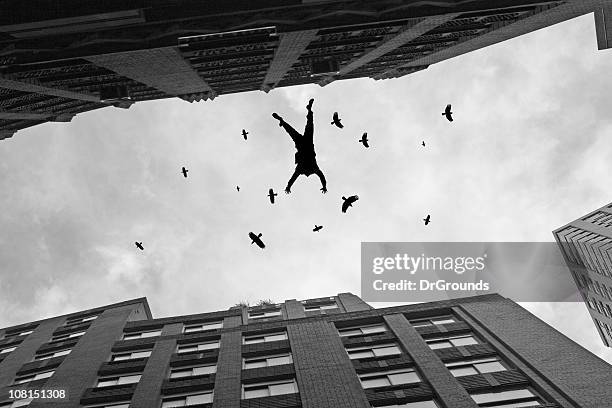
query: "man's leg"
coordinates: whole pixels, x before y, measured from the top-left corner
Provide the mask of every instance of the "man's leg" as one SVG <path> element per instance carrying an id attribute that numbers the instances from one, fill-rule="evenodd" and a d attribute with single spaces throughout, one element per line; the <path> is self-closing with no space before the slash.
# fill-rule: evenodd
<path id="1" fill-rule="evenodd" d="M 294 128 L 283 120 L 280 116 L 275 113 L 273 113 L 273 117 L 275 117 L 280 123 L 279 125 L 285 129 L 285 130 L 290 136 L 294 142 L 297 148 L 298 143 L 299 139 L 302 135 L 297 132 Z"/>
<path id="2" fill-rule="evenodd" d="M 310 99 L 309 103 L 307 106 L 307 122 L 305 127 L 304 134 L 305 141 L 307 141 L 312 142 L 313 138 L 314 127 L 313 122 L 313 114 L 312 110 L 311 110 L 314 99 Z"/>

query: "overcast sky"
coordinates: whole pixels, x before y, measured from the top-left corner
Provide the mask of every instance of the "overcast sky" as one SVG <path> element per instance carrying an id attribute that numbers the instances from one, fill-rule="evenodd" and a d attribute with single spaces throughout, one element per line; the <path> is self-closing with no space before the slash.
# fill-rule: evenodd
<path id="1" fill-rule="evenodd" d="M 360 242 L 365 241 L 553 241 L 552 230 L 610 201 L 612 81 L 609 72 L 612 62 L 610 51 L 597 51 L 593 15 L 589 15 L 444 62 L 400 79 L 377 81 L 369 79 L 338 81 L 322 88 L 314 85 L 222 96 L 212 101 L 191 104 L 178 99 L 138 103 L 128 110 L 109 108 L 79 115 L 70 123 L 49 123 L 25 130 L 0 143 L 0 327 L 12 325 L 146 295 L 155 317 L 223 310 L 242 300 L 310 298 L 360 291 Z M 329 194 L 321 195 L 316 177 L 298 179 L 290 196 L 281 193 L 294 167 L 294 145 L 270 114 L 276 111 L 301 132 L 305 122 L 305 104 L 314 97 L 315 140 L 319 164 L 327 177 Z M 612 352 L 605 349 L 583 304 L 539 304 L 522 304 L 573 339 L 612 363 Z M 361 198 L 347 214 L 340 213 L 341 196 L 356 194 Z M 250 245 L 249 232 L 263 233 L 266 250 Z M 450 124 L 440 114 L 446 104 L 453 103 L 456 121 Z M 339 130 L 329 124 L 333 111 L 339 111 L 346 128 Z M 266 193 L 271 186 L 279 193 L 276 204 L 270 205 Z M 367 130 L 372 146 L 366 150 L 357 140 Z M 432 223 L 425 228 L 421 219 L 431 213 Z M 248 142 L 241 138 L 242 127 L 250 131 Z M 190 169 L 187 180 L 180 173 L 181 165 Z M 142 241 L 146 251 L 137 250 L 133 241 Z M 325 226 L 319 233 L 312 233 L 314 223 Z"/>

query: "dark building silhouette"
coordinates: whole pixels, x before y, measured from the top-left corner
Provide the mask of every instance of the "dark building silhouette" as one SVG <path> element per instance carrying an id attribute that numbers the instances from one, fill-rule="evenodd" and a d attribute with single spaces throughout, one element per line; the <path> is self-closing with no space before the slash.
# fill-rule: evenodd
<path id="1" fill-rule="evenodd" d="M 558 229 L 553 232 L 574 279 L 598 331 L 605 345 L 612 348 L 612 203 L 584 216 Z"/>
<path id="2" fill-rule="evenodd" d="M 349 292 L 337 296 L 253 307 L 235 306 L 226 311 L 153 319 L 144 298 L 0 330 L 0 356 L 0 406 L 144 408 L 186 406 L 202 408 L 367 408 L 371 407 L 456 408 L 496 407 L 603 408 L 612 398 L 612 367 L 512 302 L 496 294 L 375 310 Z M 10 389 L 67 389 L 69 400 L 53 402 L 12 402 L 7 398 Z"/>
<path id="3" fill-rule="evenodd" d="M 18 130 L 49 121 L 69 122 L 76 114 L 108 106 L 128 108 L 135 102 L 172 97 L 178 97 L 190 102 L 211 99 L 224 94 L 312 83 L 324 85 L 336 80 L 363 77 L 378 79 L 395 78 L 424 69 L 432 64 L 594 11 L 599 49 L 609 48 L 612 31 L 605 16 L 612 12 L 611 0 L 573 0 L 557 1 L 523 0 L 426 1 L 396 0 L 361 1 L 355 0 L 104 0 L 28 0 L 3 0 L 0 5 L 0 139 L 10 137 Z"/>

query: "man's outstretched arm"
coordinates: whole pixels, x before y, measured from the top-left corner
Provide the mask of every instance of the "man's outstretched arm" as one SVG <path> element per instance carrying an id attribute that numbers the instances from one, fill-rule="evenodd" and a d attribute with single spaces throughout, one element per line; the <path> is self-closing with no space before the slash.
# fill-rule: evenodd
<path id="1" fill-rule="evenodd" d="M 324 195 L 327 191 L 326 184 L 327 186 L 325 177 L 323 173 L 320 169 L 317 169 L 317 170 L 315 173 L 320 179 L 322 186 L 321 190 Z"/>
<path id="2" fill-rule="evenodd" d="M 286 189 L 285 188 L 285 193 L 288 194 L 291 192 L 291 188 L 294 183 L 298 177 L 299 175 L 299 174 L 296 169 L 288 182 Z"/>

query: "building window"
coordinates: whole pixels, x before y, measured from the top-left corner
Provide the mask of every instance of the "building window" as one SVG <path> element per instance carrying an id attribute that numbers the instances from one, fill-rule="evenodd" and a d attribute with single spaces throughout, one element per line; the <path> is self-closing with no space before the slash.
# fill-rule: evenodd
<path id="1" fill-rule="evenodd" d="M 252 344 L 270 342 L 276 341 L 287 340 L 288 337 L 286 332 L 280 332 L 276 333 L 261 335 L 251 335 L 243 337 L 243 344 Z"/>
<path id="2" fill-rule="evenodd" d="M 145 338 L 156 337 L 161 335 L 161 330 L 156 330 L 154 331 L 150 331 L 131 333 L 125 333 L 123 337 L 123 340 L 129 340 Z"/>
<path id="3" fill-rule="evenodd" d="M 172 369 L 170 375 L 171 379 L 177 378 L 181 378 L 197 376 L 208 375 L 216 373 L 216 365 L 204 365 L 187 368 L 180 368 Z"/>
<path id="4" fill-rule="evenodd" d="M 243 385 L 243 399 L 248 399 L 266 397 L 270 396 L 290 394 L 297 393 L 298 391 L 297 385 L 294 379 L 288 380 L 271 382 Z"/>
<path id="5" fill-rule="evenodd" d="M 136 375 L 129 375 L 110 377 L 103 378 L 98 380 L 98 383 L 96 387 L 103 387 L 119 385 L 139 383 L 142 375 L 138 374 Z"/>
<path id="6" fill-rule="evenodd" d="M 455 377 L 470 375 L 504 371 L 508 369 L 495 357 L 490 358 L 474 359 L 471 360 L 445 363 L 445 365 Z"/>
<path id="7" fill-rule="evenodd" d="M 400 369 L 390 371 L 373 373 L 361 374 L 359 376 L 362 385 L 364 389 L 383 387 L 405 384 L 420 382 L 421 380 L 414 369 Z"/>
<path id="8" fill-rule="evenodd" d="M 213 391 L 200 393 L 184 395 L 177 397 L 165 398 L 162 402 L 161 408 L 179 407 L 196 405 L 209 403 L 213 403 Z"/>
<path id="9" fill-rule="evenodd" d="M 185 325 L 183 331 L 185 333 L 191 333 L 205 331 L 215 330 L 223 328 L 223 322 L 212 322 L 210 323 L 206 323 L 191 325 Z"/>
<path id="10" fill-rule="evenodd" d="M 471 345 L 480 343 L 471 335 L 460 335 L 458 336 L 449 336 L 441 337 L 426 339 L 425 341 L 431 349 L 437 349 L 453 347 Z"/>
<path id="11" fill-rule="evenodd" d="M 424 327 L 447 324 L 456 323 L 457 319 L 454 317 L 449 315 L 447 316 L 442 316 L 430 318 L 410 320 L 410 324 L 414 327 Z"/>
<path id="12" fill-rule="evenodd" d="M 495 392 L 470 394 L 474 401 L 481 407 L 509 408 L 530 407 L 541 406 L 541 400 L 528 389 L 516 389 L 514 390 L 510 390 Z"/>
<path id="13" fill-rule="evenodd" d="M 15 346 L 10 346 L 12 347 L 2 348 L 0 350 L 0 354 L 4 354 L 12 352 L 12 351 L 16 350 L 17 347 Z"/>
<path id="14" fill-rule="evenodd" d="M 304 305 L 304 309 L 306 312 L 321 311 L 333 309 L 337 309 L 338 307 L 336 303 L 332 303 L 334 304 L 316 305 L 308 306 Z"/>
<path id="15" fill-rule="evenodd" d="M 410 402 L 398 404 L 380 406 L 377 408 L 439 408 L 437 404 L 432 400 L 423 400 L 425 401 Z"/>
<path id="16" fill-rule="evenodd" d="M 52 337 L 51 342 L 60 341 L 62 341 L 70 338 L 74 338 L 82 336 L 87 332 L 83 331 L 80 331 L 82 332 L 76 332 L 74 333 L 57 335 Z"/>
<path id="17" fill-rule="evenodd" d="M 209 350 L 218 349 L 220 345 L 218 340 L 216 341 L 208 342 L 195 344 L 183 345 L 178 345 L 177 350 L 178 354 Z"/>
<path id="18" fill-rule="evenodd" d="M 140 351 L 121 353 L 113 354 L 111 358 L 111 362 L 123 361 L 137 359 L 142 358 L 146 358 L 150 356 L 152 352 L 151 350 L 146 350 L 148 351 Z"/>
<path id="19" fill-rule="evenodd" d="M 249 319 L 256 319 L 272 317 L 281 316 L 281 310 L 279 309 L 280 310 L 259 311 L 249 311 L 248 316 Z"/>
<path id="20" fill-rule="evenodd" d="M 243 361 L 243 368 L 246 369 L 260 368 L 280 365 L 289 364 L 293 364 L 292 355 L 289 353 L 283 353 L 285 354 L 280 354 L 258 357 L 245 358 Z"/>
<path id="21" fill-rule="evenodd" d="M 69 325 L 80 324 L 85 322 L 94 320 L 98 318 L 97 314 L 92 316 L 90 316 L 72 320 L 68 320 L 65 324 L 65 325 Z"/>
<path id="22" fill-rule="evenodd" d="M 100 405 L 90 406 L 84 407 L 87 408 L 129 408 L 130 402 L 124 402 L 120 403 L 117 403 L 109 405 L 110 404 Z"/>
<path id="23" fill-rule="evenodd" d="M 347 352 L 350 359 L 360 359 L 377 357 L 381 357 L 393 355 L 397 355 L 401 354 L 401 351 L 397 345 L 393 344 L 385 344 L 381 345 L 362 347 L 355 347 L 347 348 Z"/>
<path id="24" fill-rule="evenodd" d="M 371 325 L 355 327 L 346 328 L 338 329 L 339 335 L 342 337 L 350 337 L 381 333 L 387 332 L 387 327 L 383 324 L 377 324 L 375 325 Z"/>
<path id="25" fill-rule="evenodd" d="M 18 377 L 16 378 L 14 384 L 21 384 L 30 382 L 51 377 L 54 373 L 54 371 L 48 371 L 44 372 Z"/>
<path id="26" fill-rule="evenodd" d="M 33 330 L 24 330 L 24 331 L 12 333 L 10 334 L 5 334 L 5 337 L 12 337 L 25 336 L 30 334 L 33 333 Z"/>
<path id="27" fill-rule="evenodd" d="M 33 398 L 30 398 L 26 399 L 22 399 L 9 402 L 2 404 L 0 404 L 0 408 L 14 408 L 28 406 L 33 400 Z"/>
<path id="28" fill-rule="evenodd" d="M 35 356 L 34 360 L 41 360 L 48 359 L 61 356 L 67 355 L 72 351 L 69 349 L 65 349 L 67 350 L 62 350 L 51 353 L 49 353 L 39 354 Z"/>

